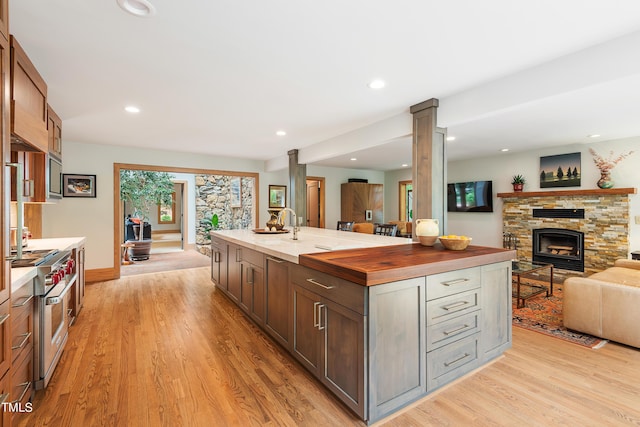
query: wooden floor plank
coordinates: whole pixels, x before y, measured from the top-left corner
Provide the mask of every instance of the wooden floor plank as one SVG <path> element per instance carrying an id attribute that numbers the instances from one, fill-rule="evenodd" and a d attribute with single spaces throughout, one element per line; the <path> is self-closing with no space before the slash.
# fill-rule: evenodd
<path id="1" fill-rule="evenodd" d="M 291 357 L 269 338 L 211 284 L 207 267 L 170 272 L 147 274 L 88 285 L 84 308 L 70 332 L 66 350 L 48 388 L 35 394 L 33 412 L 20 419 L 20 426 L 264 426 L 360 426 L 364 425 Z M 583 347 L 514 326 L 514 347 L 491 365 L 437 392 L 379 424 L 387 426 L 550 426 L 640 425 L 640 350 L 612 343 L 596 350 Z"/>

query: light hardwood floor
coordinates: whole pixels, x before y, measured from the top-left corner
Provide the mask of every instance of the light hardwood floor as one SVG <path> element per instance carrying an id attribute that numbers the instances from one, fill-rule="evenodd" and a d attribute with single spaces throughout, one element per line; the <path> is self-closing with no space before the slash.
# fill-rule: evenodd
<path id="1" fill-rule="evenodd" d="M 33 412 L 20 421 L 21 426 L 254 426 L 266 425 L 343 426 L 363 424 L 337 401 L 296 362 L 267 337 L 212 285 L 207 267 L 129 277 L 118 280 L 88 285 L 84 308 L 70 332 L 67 348 L 48 388 L 35 394 Z M 419 402 L 395 417 L 378 423 L 387 426 L 597 426 L 640 425 L 640 350 L 609 343 L 596 351 L 518 328 L 514 328 L 514 347 L 493 364 Z"/>

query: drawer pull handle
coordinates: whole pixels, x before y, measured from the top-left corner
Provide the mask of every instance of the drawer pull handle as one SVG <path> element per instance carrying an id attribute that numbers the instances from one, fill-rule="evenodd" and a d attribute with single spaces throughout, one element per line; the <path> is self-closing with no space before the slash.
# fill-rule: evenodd
<path id="1" fill-rule="evenodd" d="M 0 405 L 4 404 L 9 396 L 9 393 L 5 393 L 5 394 L 0 395 Z"/>
<path id="2" fill-rule="evenodd" d="M 12 308 L 18 308 L 23 307 L 29 303 L 34 297 L 34 295 L 31 295 L 27 297 L 22 298 L 24 299 L 24 301 L 18 304 L 14 304 L 13 303 Z"/>
<path id="3" fill-rule="evenodd" d="M 278 263 L 282 263 L 285 261 L 280 259 L 279 259 L 271 257 L 272 256 L 267 256 L 267 260 L 268 260 Z"/>
<path id="4" fill-rule="evenodd" d="M 469 302 L 467 301 L 461 301 L 445 306 L 441 307 L 445 310 L 449 311 L 449 310 L 463 306 L 469 304 Z"/>
<path id="5" fill-rule="evenodd" d="M 216 263 L 220 263 L 220 253 L 221 252 L 217 251 L 215 252 L 214 253 L 214 262 Z"/>
<path id="6" fill-rule="evenodd" d="M 314 305 L 314 327 L 318 327 L 320 326 L 318 320 L 318 311 L 317 307 L 322 303 L 319 302 L 315 302 Z"/>
<path id="7" fill-rule="evenodd" d="M 450 362 L 445 362 L 443 366 L 448 367 L 470 356 L 470 354 L 469 353 L 465 353 L 464 355 Z"/>
<path id="8" fill-rule="evenodd" d="M 467 324 L 465 324 L 455 329 L 448 331 L 444 331 L 443 334 L 448 336 L 449 335 L 453 334 L 468 328 L 470 326 Z"/>
<path id="9" fill-rule="evenodd" d="M 306 279 L 306 281 L 323 288 L 329 290 L 334 288 L 334 286 L 329 286 L 322 284 L 318 282 L 313 279 L 309 278 L 310 279 Z"/>
<path id="10" fill-rule="evenodd" d="M 31 385 L 31 382 L 27 382 L 17 385 L 19 386 L 23 386 L 24 388 L 20 396 L 17 400 L 10 402 L 13 403 L 13 404 L 21 402 L 29 389 Z"/>
<path id="11" fill-rule="evenodd" d="M 443 282 L 441 282 L 442 285 L 447 286 L 456 285 L 468 282 L 471 280 L 464 278 L 460 279 L 457 279 L 449 281 Z"/>
<path id="12" fill-rule="evenodd" d="M 16 350 L 22 348 L 28 341 L 32 334 L 33 333 L 30 332 L 23 334 L 17 336 L 22 336 L 23 338 L 19 345 L 15 346 L 12 346 L 12 350 Z"/>
<path id="13" fill-rule="evenodd" d="M 7 314 L 3 315 L 0 319 L 0 325 L 2 325 L 10 316 L 10 314 Z"/>
<path id="14" fill-rule="evenodd" d="M 322 321 L 322 313 L 323 309 L 325 306 L 326 305 L 322 304 L 318 307 L 318 330 L 324 330 L 325 328 Z"/>
<path id="15" fill-rule="evenodd" d="M 242 262 L 242 251 L 239 247 L 237 250 L 236 248 L 236 262 Z"/>

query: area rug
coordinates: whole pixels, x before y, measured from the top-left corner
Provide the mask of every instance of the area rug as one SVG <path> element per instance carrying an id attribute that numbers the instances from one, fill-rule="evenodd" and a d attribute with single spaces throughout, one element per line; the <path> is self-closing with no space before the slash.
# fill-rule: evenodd
<path id="1" fill-rule="evenodd" d="M 561 284 L 554 284 L 553 295 L 546 297 L 544 293 L 526 300 L 523 308 L 516 308 L 515 299 L 513 299 L 513 325 L 519 327 L 537 332 L 587 347 L 594 348 L 600 348 L 608 341 L 590 335 L 577 332 L 566 329 L 563 325 L 562 312 L 562 302 L 563 292 Z"/>

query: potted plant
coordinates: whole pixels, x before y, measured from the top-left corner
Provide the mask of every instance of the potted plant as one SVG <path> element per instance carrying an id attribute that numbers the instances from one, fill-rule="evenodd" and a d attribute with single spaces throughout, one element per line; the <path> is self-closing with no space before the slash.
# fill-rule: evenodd
<path id="1" fill-rule="evenodd" d="M 519 192 L 523 191 L 523 188 L 526 181 L 523 175 L 518 174 L 513 176 L 511 184 L 513 185 L 513 189 L 515 192 Z"/>
<path id="2" fill-rule="evenodd" d="M 171 180 L 171 175 L 166 172 L 147 171 L 137 170 L 122 170 L 120 176 L 120 198 L 128 204 L 132 211 L 132 221 L 139 224 L 133 228 L 138 230 L 137 240 L 127 241 L 136 245 L 130 249 L 130 254 L 133 259 L 148 259 L 152 240 L 144 238 L 144 225 L 148 222 L 151 209 L 159 204 L 164 204 L 169 205 L 173 203 L 172 196 L 174 189 L 174 184 Z"/>

